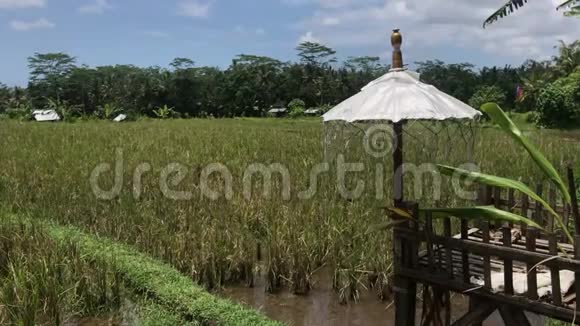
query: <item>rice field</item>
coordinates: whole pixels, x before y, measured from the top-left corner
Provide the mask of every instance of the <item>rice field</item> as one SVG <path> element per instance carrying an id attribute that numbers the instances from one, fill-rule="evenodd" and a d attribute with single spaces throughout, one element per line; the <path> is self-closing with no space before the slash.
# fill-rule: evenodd
<path id="1" fill-rule="evenodd" d="M 0 206 L 9 211 L 77 227 L 86 232 L 130 245 L 173 266 L 183 274 L 209 290 L 218 290 L 232 284 L 254 285 L 258 267 L 266 277 L 266 290 L 273 292 L 286 288 L 297 294 L 307 294 L 314 285 L 311 278 L 322 268 L 333 271 L 333 286 L 343 302 L 355 299 L 363 288 L 371 288 L 379 299 L 388 299 L 391 245 L 388 232 L 368 232 L 369 227 L 387 220 L 383 208 L 391 203 L 390 157 L 367 155 L 359 135 L 351 137 L 346 160 L 363 164 L 361 171 L 349 173 L 342 181 L 333 162 L 326 173 L 312 173 L 325 162 L 324 131 L 319 120 L 245 119 L 200 120 L 142 121 L 116 125 L 105 121 L 47 124 L 0 121 Z M 418 164 L 432 162 L 452 164 L 475 162 L 482 171 L 534 183 L 543 181 L 542 176 L 525 154 L 506 136 L 491 126 L 474 126 L 473 145 L 467 149 L 463 136 L 436 137 L 416 127 L 410 128 L 411 137 L 406 137 L 405 148 L 406 161 Z M 528 135 L 562 172 L 566 162 L 580 163 L 578 133 L 534 130 Z M 457 206 L 469 202 L 458 198 L 444 180 L 440 197 L 431 189 L 436 179 L 426 174 L 423 195 L 418 196 L 410 181 L 406 186 L 407 198 L 417 198 L 421 205 Z M 356 188 L 358 182 L 364 182 L 365 188 L 354 199 L 344 195 L 344 191 Z M 248 178 L 249 172 L 273 165 L 277 172 L 271 175 L 257 173 Z"/>

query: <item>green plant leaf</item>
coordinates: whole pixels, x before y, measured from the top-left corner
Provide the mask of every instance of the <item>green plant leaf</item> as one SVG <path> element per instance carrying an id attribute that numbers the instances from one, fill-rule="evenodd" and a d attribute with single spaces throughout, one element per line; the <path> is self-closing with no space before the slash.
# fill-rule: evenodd
<path id="1" fill-rule="evenodd" d="M 396 217 L 404 218 L 409 220 L 413 220 L 414 219 L 412 215 L 407 210 L 400 208 L 394 207 L 388 206 L 390 207 L 384 207 L 387 211 L 393 215 L 398 216 Z"/>
<path id="2" fill-rule="evenodd" d="M 489 115 L 491 119 L 513 138 L 517 142 L 523 146 L 530 155 L 537 165 L 544 173 L 558 188 L 567 204 L 571 203 L 571 197 L 564 182 L 554 167 L 536 147 L 528 141 L 528 140 L 499 106 L 494 103 L 487 103 L 481 106 L 481 110 Z"/>
<path id="3" fill-rule="evenodd" d="M 368 229 L 366 233 L 371 233 L 385 230 L 390 229 L 395 226 L 403 223 L 408 221 L 405 220 L 399 220 L 395 221 L 392 221 L 380 223 L 373 225 L 371 225 Z"/>
<path id="4" fill-rule="evenodd" d="M 422 216 L 426 213 L 431 213 L 433 218 L 445 218 L 451 216 L 473 220 L 482 220 L 506 222 L 517 223 L 522 223 L 543 230 L 543 228 L 532 220 L 522 216 L 498 209 L 492 206 L 477 206 L 479 207 L 463 208 L 443 208 L 421 209 Z"/>
<path id="5" fill-rule="evenodd" d="M 569 231 L 565 225 L 562 219 L 552 207 L 542 198 L 526 185 L 522 182 L 506 178 L 469 171 L 443 165 L 438 165 L 438 170 L 443 174 L 449 176 L 457 176 L 467 178 L 469 178 L 478 183 L 504 188 L 508 188 L 516 190 L 525 194 L 539 203 L 543 206 L 553 215 L 560 227 L 564 232 L 570 241 L 573 243 L 573 239 Z"/>

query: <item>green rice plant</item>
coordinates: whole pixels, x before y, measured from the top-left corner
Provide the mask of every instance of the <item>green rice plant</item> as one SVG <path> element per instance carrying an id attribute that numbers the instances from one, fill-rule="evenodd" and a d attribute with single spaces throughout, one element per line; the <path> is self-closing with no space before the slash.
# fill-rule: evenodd
<path id="1" fill-rule="evenodd" d="M 120 285 L 117 280 L 106 278 L 114 272 L 105 266 L 83 259 L 71 243 L 59 245 L 49 238 L 34 224 L 21 224 L 7 225 L 3 223 L 0 227 L 3 236 L 0 242 L 0 302 L 3 307 L 0 311 L 0 319 L 2 323 L 27 325 L 62 324 L 71 317 L 81 317 L 112 313 L 119 307 L 121 292 Z M 92 279 L 99 279 L 103 282 L 86 282 Z"/>
<path id="2" fill-rule="evenodd" d="M 270 321 L 255 311 L 248 309 L 212 295 L 192 283 L 190 279 L 182 275 L 174 269 L 128 247 L 107 239 L 87 235 L 74 228 L 60 226 L 53 224 L 2 214 L 0 221 L 0 226 L 26 228 L 30 225 L 38 225 L 39 232 L 62 248 L 66 248 L 73 242 L 84 259 L 108 266 L 112 266 L 113 270 L 121 275 L 123 280 L 127 287 L 138 293 L 146 294 L 161 305 L 170 309 L 173 313 L 186 319 L 194 320 L 202 324 L 245 325 L 279 325 L 279 323 Z M 106 274 L 97 274 L 95 279 L 84 284 L 90 286 L 98 286 L 95 295 L 98 306 L 119 300 L 110 300 L 111 288 L 108 283 Z M 26 296 L 34 299 L 36 296 Z"/>
<path id="3" fill-rule="evenodd" d="M 320 122 L 315 120 L 263 119 L 238 119 L 146 120 L 119 125 L 98 121 L 83 121 L 73 124 L 41 124 L 0 121 L 0 205 L 9 211 L 76 227 L 89 234 L 98 235 L 128 245 L 175 268 L 185 277 L 207 289 L 217 291 L 232 284 L 254 284 L 256 269 L 266 274 L 270 291 L 297 286 L 297 292 L 304 292 L 312 277 L 324 267 L 350 274 L 342 277 L 360 292 L 377 283 L 373 290 L 382 298 L 388 297 L 391 256 L 391 237 L 379 232 L 368 234 L 368 226 L 378 224 L 386 220 L 382 208 L 391 197 L 391 162 L 387 157 L 376 158 L 365 154 L 360 138 L 350 138 L 352 153 L 346 153 L 346 162 L 364 162 L 364 171 L 346 175 L 346 187 L 353 188 L 358 179 L 367 185 L 359 198 L 346 199 L 339 194 L 336 170 L 321 174 L 317 181 L 317 190 L 310 198 L 300 199 L 297 194 L 311 186 L 310 171 L 324 161 Z M 523 151 L 500 129 L 476 127 L 472 157 L 482 171 L 531 184 L 544 181 L 545 177 Z M 407 137 L 405 144 L 405 160 L 417 164 L 432 162 L 453 166 L 466 162 L 466 150 L 459 138 L 435 139 L 417 128 L 415 138 Z M 533 130 L 526 135 L 553 162 L 579 161 L 578 133 L 573 131 Z M 252 197 L 246 198 L 243 192 L 244 173 L 249 164 L 265 164 L 280 163 L 287 168 L 291 177 L 291 199 L 281 198 L 283 184 L 280 175 L 272 175 L 271 197 L 261 193 L 264 177 L 254 176 Z M 198 189 L 203 169 L 211 163 L 222 163 L 232 173 L 233 193 L 230 199 L 209 200 Z M 419 202 L 422 207 L 462 207 L 470 202 L 456 198 L 445 182 L 442 187 L 440 198 L 435 198 L 430 178 L 424 184 L 423 197 L 416 198 L 412 182 L 406 182 L 405 197 Z M 114 170 L 118 150 L 122 152 L 122 182 L 119 195 L 111 200 L 99 200 L 93 193 L 90 182 L 91 172 L 101 163 L 111 164 L 111 169 L 100 176 L 99 184 L 102 189 L 111 189 L 115 182 Z M 169 162 L 183 164 L 187 171 L 185 179 L 170 189 L 193 192 L 191 200 L 173 200 L 166 198 L 159 186 L 160 178 Z M 136 186 L 133 181 L 135 171 L 144 162 L 152 167 L 142 176 L 139 196 L 134 196 Z M 438 142 L 440 152 L 424 153 L 424 140 Z M 223 183 L 218 174 L 209 179 L 211 188 L 219 190 Z M 383 192 L 378 196 L 375 190 L 376 179 L 383 180 Z M 376 175 L 376 165 L 383 167 L 383 177 Z M 263 254 L 261 263 L 257 258 L 258 246 Z M 444 145 L 456 150 L 446 152 Z"/>

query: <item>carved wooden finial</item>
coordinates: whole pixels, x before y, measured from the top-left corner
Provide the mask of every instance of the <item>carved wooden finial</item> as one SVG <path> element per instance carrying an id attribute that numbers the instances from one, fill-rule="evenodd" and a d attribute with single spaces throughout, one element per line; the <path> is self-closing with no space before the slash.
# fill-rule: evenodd
<path id="1" fill-rule="evenodd" d="M 392 34 L 391 37 L 391 43 L 393 47 L 392 64 L 392 69 L 398 69 L 403 68 L 403 61 L 401 49 L 402 41 L 403 41 L 402 36 L 398 29 L 394 29 Z"/>

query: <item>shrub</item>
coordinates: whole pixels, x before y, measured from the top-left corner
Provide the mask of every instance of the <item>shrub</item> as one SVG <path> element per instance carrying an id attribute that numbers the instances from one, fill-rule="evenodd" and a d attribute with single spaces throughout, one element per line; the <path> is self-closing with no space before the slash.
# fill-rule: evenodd
<path id="1" fill-rule="evenodd" d="M 541 91 L 536 101 L 536 108 L 538 119 L 538 124 L 543 126 L 552 128 L 577 126 L 580 121 L 580 70 L 568 76 L 561 78 L 550 84 Z"/>
<path id="2" fill-rule="evenodd" d="M 288 104 L 288 108 L 292 113 L 292 111 L 302 109 L 302 111 L 304 111 L 306 107 L 306 105 L 304 101 L 300 99 L 294 99 Z"/>
<path id="3" fill-rule="evenodd" d="M 472 107 L 478 109 L 485 103 L 492 102 L 496 103 L 501 106 L 505 103 L 506 97 L 505 93 L 500 87 L 493 85 L 495 86 L 483 86 L 479 87 L 470 99 L 468 104 Z"/>
<path id="4" fill-rule="evenodd" d="M 297 118 L 303 116 L 304 116 L 305 111 L 304 108 L 300 107 L 296 107 L 290 111 L 289 116 L 291 118 Z"/>
<path id="5" fill-rule="evenodd" d="M 325 113 L 331 110 L 334 106 L 330 104 L 324 104 L 317 108 L 320 109 L 322 113 Z"/>

